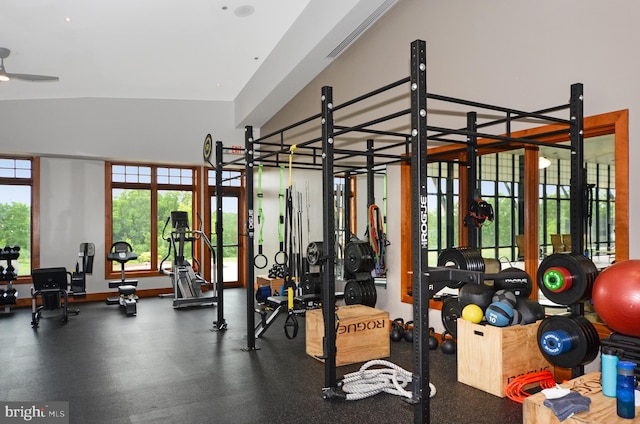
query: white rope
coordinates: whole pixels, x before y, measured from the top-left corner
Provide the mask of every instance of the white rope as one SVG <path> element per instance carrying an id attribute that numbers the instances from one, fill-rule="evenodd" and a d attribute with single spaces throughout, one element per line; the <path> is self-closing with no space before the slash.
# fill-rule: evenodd
<path id="1" fill-rule="evenodd" d="M 382 360 L 372 360 L 364 364 L 358 371 L 345 375 L 339 384 L 346 395 L 346 400 L 360 400 L 377 394 L 383 392 L 408 398 L 412 398 L 412 392 L 404 389 L 408 384 L 412 382 L 412 374 L 408 371 L 390 362 Z M 433 384 L 429 383 L 430 391 L 430 397 L 434 396 L 436 392 L 436 388 Z M 368 369 L 375 365 L 387 368 Z"/>

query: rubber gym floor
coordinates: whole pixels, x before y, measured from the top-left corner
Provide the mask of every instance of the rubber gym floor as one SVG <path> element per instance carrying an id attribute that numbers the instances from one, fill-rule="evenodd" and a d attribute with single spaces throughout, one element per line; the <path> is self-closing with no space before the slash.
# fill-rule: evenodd
<path id="1" fill-rule="evenodd" d="M 246 353 L 245 293 L 243 289 L 227 289 L 225 293 L 225 318 L 229 326 L 226 332 L 212 332 L 212 321 L 216 319 L 216 306 L 173 309 L 169 298 L 144 298 L 138 303 L 137 316 L 128 318 L 116 307 L 99 302 L 74 304 L 81 312 L 65 324 L 61 323 L 61 310 L 45 311 L 37 332 L 30 327 L 31 313 L 29 308 L 14 309 L 12 313 L 0 316 L 0 399 L 7 401 L 68 401 L 71 423 L 372 423 L 413 423 L 413 407 L 399 397 L 383 393 L 360 401 L 323 400 L 324 365 L 305 353 L 304 319 L 300 319 L 301 329 L 294 341 L 287 339 L 283 333 L 284 316 L 280 316 L 256 344 L 259 350 Z M 436 395 L 431 400 L 431 422 L 440 424 L 457 423 L 522 423 L 522 405 L 492 395 L 457 382 L 456 355 L 446 355 L 438 349 L 430 354 L 431 381 L 436 387 Z M 407 370 L 412 370 L 413 356 L 412 344 L 403 341 L 391 343 L 390 361 Z M 338 367 L 338 376 L 357 370 L 361 364 Z"/>

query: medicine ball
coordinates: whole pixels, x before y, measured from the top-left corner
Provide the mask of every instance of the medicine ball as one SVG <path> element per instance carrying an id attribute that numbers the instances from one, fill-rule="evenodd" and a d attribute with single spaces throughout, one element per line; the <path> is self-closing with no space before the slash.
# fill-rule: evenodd
<path id="1" fill-rule="evenodd" d="M 485 313 L 485 317 L 488 323 L 495 326 L 502 327 L 508 326 L 511 322 L 513 318 L 513 308 L 509 304 L 502 302 L 494 302 L 490 304 Z"/>
<path id="2" fill-rule="evenodd" d="M 513 317 L 510 324 L 511 326 L 520 325 L 522 324 L 522 316 L 519 311 L 515 308 L 513 308 Z"/>
<path id="3" fill-rule="evenodd" d="M 462 318 L 475 324 L 477 324 L 481 322 L 483 318 L 484 314 L 483 310 L 477 305 L 473 304 L 469 304 L 463 308 L 462 313 Z"/>
<path id="4" fill-rule="evenodd" d="M 492 298 L 492 302 L 503 302 L 509 304 L 513 309 L 516 305 L 517 301 L 516 295 L 513 292 L 502 289 L 497 291 L 496 291 Z"/>
<path id="5" fill-rule="evenodd" d="M 469 284 L 469 283 L 462 286 L 459 291 L 459 298 L 458 298 L 461 308 L 463 308 L 471 303 L 477 305 L 484 311 L 492 301 L 492 297 L 494 293 L 494 289 L 484 284 Z"/>
<path id="6" fill-rule="evenodd" d="M 516 305 L 516 310 L 520 313 L 521 317 L 521 324 L 524 325 L 532 323 L 545 318 L 545 311 L 543 306 L 536 301 L 528 298 L 518 298 Z"/>
<path id="7" fill-rule="evenodd" d="M 514 293 L 518 298 L 527 298 L 532 293 L 533 287 L 533 282 L 529 274 L 519 268 L 509 267 L 499 272 L 496 277 L 497 277 L 494 281 L 494 289 L 499 290 L 503 289 Z"/>

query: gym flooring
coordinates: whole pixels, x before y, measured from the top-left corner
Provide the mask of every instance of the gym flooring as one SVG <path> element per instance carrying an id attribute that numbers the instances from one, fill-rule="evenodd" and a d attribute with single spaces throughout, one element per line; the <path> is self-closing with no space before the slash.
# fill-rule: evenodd
<path id="1" fill-rule="evenodd" d="M 170 298 L 144 298 L 139 301 L 136 317 L 128 317 L 116 307 L 99 302 L 73 304 L 82 312 L 63 325 L 61 310 L 44 311 L 38 331 L 31 328 L 31 312 L 29 308 L 20 308 L 0 317 L 0 398 L 4 401 L 69 401 L 70 423 L 305 423 L 413 423 L 413 406 L 396 396 L 383 393 L 359 401 L 323 400 L 324 365 L 305 353 L 304 318 L 300 320 L 300 331 L 294 340 L 286 339 L 283 329 L 285 315 L 280 316 L 256 344 L 259 350 L 246 353 L 245 293 L 243 289 L 227 289 L 225 293 L 225 318 L 229 328 L 223 332 L 212 332 L 212 323 L 217 317 L 216 306 L 173 309 Z M 522 423 L 522 406 L 508 399 L 497 397 L 457 382 L 456 355 L 446 355 L 438 349 L 430 354 L 430 374 L 437 391 L 431 402 L 431 422 L 440 424 L 459 423 Z M 407 370 L 413 369 L 413 344 L 403 341 L 391 343 L 391 357 L 386 359 Z M 338 367 L 338 376 L 358 370 L 361 364 Z"/>

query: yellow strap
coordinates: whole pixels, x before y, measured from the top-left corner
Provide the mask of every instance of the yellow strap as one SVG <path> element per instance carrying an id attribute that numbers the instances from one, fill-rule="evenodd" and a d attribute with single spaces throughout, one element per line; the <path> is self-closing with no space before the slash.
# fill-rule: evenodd
<path id="1" fill-rule="evenodd" d="M 294 304 L 294 299 L 293 295 L 294 291 L 292 287 L 288 287 L 290 288 L 287 288 L 287 301 L 288 309 L 289 311 L 293 310 Z"/>
<path id="2" fill-rule="evenodd" d="M 293 154 L 297 148 L 297 145 L 293 144 L 295 145 L 291 145 L 289 149 L 290 153 L 289 162 L 289 185 L 291 188 L 292 184 L 292 170 Z"/>

